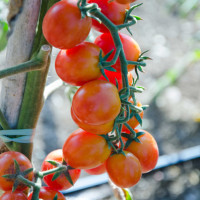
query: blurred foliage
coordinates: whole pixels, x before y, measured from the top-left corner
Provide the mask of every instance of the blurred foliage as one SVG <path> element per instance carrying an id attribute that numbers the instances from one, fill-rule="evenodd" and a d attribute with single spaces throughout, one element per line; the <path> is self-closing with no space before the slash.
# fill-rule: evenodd
<path id="1" fill-rule="evenodd" d="M 168 6 L 171 12 L 184 18 L 185 17 L 189 17 L 187 16 L 191 14 L 194 15 L 198 18 L 200 18 L 200 0 L 168 0 Z"/>
<path id="2" fill-rule="evenodd" d="M 7 43 L 7 35 L 9 28 L 8 24 L 6 24 L 8 23 L 2 20 L 0 20 L 0 51 L 1 51 L 6 47 Z"/>

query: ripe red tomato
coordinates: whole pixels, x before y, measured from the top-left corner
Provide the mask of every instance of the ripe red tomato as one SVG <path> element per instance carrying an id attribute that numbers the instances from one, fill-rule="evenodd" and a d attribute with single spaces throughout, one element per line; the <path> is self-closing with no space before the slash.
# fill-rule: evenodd
<path id="1" fill-rule="evenodd" d="M 45 200 L 54 200 L 55 195 L 57 194 L 58 197 L 57 200 L 64 200 L 66 199 L 63 194 L 56 190 L 49 187 L 42 187 L 40 190 L 39 194 L 39 198 Z M 28 195 L 28 200 L 31 200 L 32 198 L 32 193 L 30 193 L 29 197 Z"/>
<path id="2" fill-rule="evenodd" d="M 72 48 L 67 50 L 61 50 L 57 56 L 55 63 L 55 68 L 58 75 L 62 80 L 69 84 L 77 86 L 80 86 L 92 80 L 98 79 L 101 75 L 101 73 L 100 69 L 98 65 L 99 61 L 100 48 L 96 45 L 92 43 L 86 42 L 84 42 Z"/>
<path id="3" fill-rule="evenodd" d="M 67 179 L 64 174 L 61 174 L 56 180 L 52 181 L 52 180 L 54 173 L 49 175 L 48 175 L 43 178 L 44 182 L 50 187 L 55 189 L 56 190 L 65 190 L 71 187 L 73 187 L 72 186 Z M 49 160 L 58 161 L 56 162 L 62 163 L 63 161 L 63 156 L 62 149 L 58 149 L 49 153 L 45 159 L 42 164 L 41 170 L 44 171 L 49 170 L 55 168 L 55 166 L 45 161 Z M 81 171 L 80 169 L 72 169 L 68 171 L 70 172 L 69 173 L 74 184 L 76 182 L 80 175 Z"/>
<path id="4" fill-rule="evenodd" d="M 28 200 L 28 199 L 24 193 L 22 192 L 17 191 L 13 192 L 11 191 L 7 191 L 4 193 L 3 194 L 0 198 L 0 200 Z"/>
<path id="5" fill-rule="evenodd" d="M 80 87 L 75 94 L 72 101 L 72 108 L 74 113 L 79 120 L 80 121 L 86 124 L 97 125 L 101 125 L 109 122 L 114 120 L 120 112 L 121 106 L 120 98 L 116 86 L 109 82 L 101 80 L 95 80 L 87 83 Z"/>
<path id="6" fill-rule="evenodd" d="M 141 166 L 139 161 L 132 153 L 125 151 L 125 155 L 121 154 L 115 154 L 109 157 L 106 162 L 106 169 L 109 176 L 112 181 L 118 186 L 122 188 L 128 188 L 133 186 L 136 184 L 137 184 L 141 177 L 142 172 L 141 170 Z"/>
<path id="7" fill-rule="evenodd" d="M 92 125 L 86 124 L 80 121 L 75 115 L 71 107 L 71 114 L 72 118 L 77 125 L 84 130 L 88 132 L 100 135 L 102 134 L 106 134 L 112 131 L 114 124 L 114 120 L 111 121 L 107 123 L 100 125 Z"/>
<path id="8" fill-rule="evenodd" d="M 96 167 L 104 162 L 109 156 L 111 152 L 111 150 L 108 145 L 105 139 L 102 137 L 98 135 L 87 132 L 81 129 L 78 129 L 72 133 L 65 142 L 63 148 L 63 155 L 64 159 L 68 164 L 74 168 L 84 169 L 88 169 Z"/>
<path id="9" fill-rule="evenodd" d="M 122 4 L 126 4 L 135 2 L 137 0 L 115 0 L 117 3 Z"/>
<path id="10" fill-rule="evenodd" d="M 119 33 L 119 36 L 121 40 L 126 58 L 127 60 L 132 61 L 137 61 L 141 53 L 140 47 L 139 46 L 137 42 L 131 37 L 125 34 Z M 94 43 L 96 44 L 103 50 L 104 54 L 106 54 L 110 52 L 110 51 L 114 49 L 114 50 L 110 56 L 109 57 L 107 61 L 111 61 L 115 55 L 116 49 L 113 39 L 110 33 L 104 33 L 97 37 Z M 119 72 L 121 69 L 119 57 L 117 61 L 112 67 L 113 67 Z M 126 67 L 128 67 L 128 71 L 130 71 L 134 69 L 135 65 L 130 65 L 130 64 Z"/>
<path id="11" fill-rule="evenodd" d="M 136 128 L 139 124 L 139 122 L 134 115 L 127 123 L 131 126 L 132 129 Z M 122 130 L 125 131 L 129 131 L 129 129 L 124 125 L 123 124 Z M 144 111 L 143 111 L 139 113 L 138 113 L 141 118 L 142 119 L 143 119 Z M 137 106 L 140 107 L 142 107 L 142 104 L 139 102 L 137 102 Z M 130 98 L 129 102 L 133 103 L 133 100 L 131 99 Z"/>
<path id="12" fill-rule="evenodd" d="M 8 191 L 12 190 L 13 184 L 14 184 L 14 180 L 5 178 L 1 176 L 8 174 L 15 174 L 16 172 L 14 164 L 14 158 L 18 163 L 21 171 L 24 171 L 30 168 L 32 168 L 32 164 L 31 163 L 27 157 L 21 153 L 12 151 L 8 151 L 10 152 L 5 152 L 1 154 L 0 155 L 0 161 L 1 165 L 0 174 L 0 189 L 5 190 L 3 191 Z M 22 183 L 20 183 L 17 188 L 16 190 L 21 191 L 26 189 L 28 187 Z M 33 172 L 32 172 L 25 176 L 26 179 L 32 181 L 33 177 Z"/>
<path id="13" fill-rule="evenodd" d="M 122 77 L 121 72 L 116 72 L 105 70 L 104 71 L 106 75 L 109 80 L 109 82 L 114 83 L 112 84 L 116 85 L 116 80 L 117 78 L 118 86 L 118 90 L 121 90 L 123 86 L 122 79 Z M 133 81 L 133 77 L 132 73 L 129 72 L 128 75 L 128 81 L 130 86 L 132 85 Z M 98 79 L 102 80 L 106 80 L 106 79 L 102 74 L 101 77 Z"/>
<path id="14" fill-rule="evenodd" d="M 126 11 L 130 8 L 130 6 L 129 4 L 125 4 L 123 5 L 118 3 L 114 1 L 110 2 L 109 0 L 88 0 L 88 3 L 97 3 L 100 8 L 102 13 L 110 20 L 116 25 L 119 25 L 124 23 Z M 100 23 L 96 20 L 92 20 L 93 27 L 98 31 L 103 32 L 109 32 L 109 31 L 106 26 L 101 23 Z"/>
<path id="15" fill-rule="evenodd" d="M 159 154 L 159 152 L 157 144 L 154 138 L 151 134 L 144 130 L 136 130 L 135 128 L 136 133 L 140 131 L 146 133 L 138 137 L 141 143 L 140 143 L 133 141 L 132 142 L 126 149 L 126 151 L 128 151 L 135 155 L 139 160 L 141 164 L 142 169 L 142 173 L 146 173 L 152 170 L 156 165 L 158 160 Z"/>
<path id="16" fill-rule="evenodd" d="M 99 165 L 100 166 L 93 168 L 84 170 L 89 174 L 92 175 L 98 175 L 102 174 L 106 172 L 106 166 L 104 162 L 103 164 Z"/>
<path id="17" fill-rule="evenodd" d="M 54 4 L 47 12 L 44 18 L 42 27 L 44 36 L 49 43 L 54 46 L 61 49 L 68 49 L 73 47 L 85 40 L 89 33 L 91 28 L 92 23 L 91 18 L 87 17 L 83 18 L 81 18 L 81 13 L 77 5 L 77 0 L 63 0 L 65 1 L 60 1 Z"/>

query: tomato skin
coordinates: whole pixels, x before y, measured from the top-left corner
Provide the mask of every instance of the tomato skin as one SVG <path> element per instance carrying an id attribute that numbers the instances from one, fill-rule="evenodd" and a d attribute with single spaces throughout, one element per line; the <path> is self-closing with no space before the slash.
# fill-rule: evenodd
<path id="1" fill-rule="evenodd" d="M 63 155 L 65 160 L 68 164 L 74 168 L 84 169 L 88 169 L 96 167 L 103 163 L 109 156 L 111 152 L 111 150 L 108 145 L 105 139 L 102 137 L 98 135 L 87 132 L 81 129 L 78 129 L 72 133 L 65 142 L 63 148 Z"/>
<path id="2" fill-rule="evenodd" d="M 17 191 L 13 192 L 11 191 L 7 191 L 4 193 L 3 194 L 0 198 L 0 200 L 28 200 L 28 199 L 24 193 L 22 192 Z"/>
<path id="3" fill-rule="evenodd" d="M 101 72 L 99 67 L 98 66 L 99 60 L 100 48 L 96 45 L 92 43 L 88 42 L 84 42 L 72 48 L 67 50 L 61 50 L 57 56 L 55 63 L 55 68 L 58 75 L 63 81 L 69 84 L 77 86 L 81 86 L 87 82 L 97 79 L 101 76 Z"/>
<path id="4" fill-rule="evenodd" d="M 82 129 L 88 132 L 99 135 L 104 134 L 106 134 L 112 131 L 114 124 L 114 120 L 111 121 L 105 124 L 99 125 L 92 125 L 86 124 L 82 122 L 78 119 L 74 113 L 73 109 L 71 107 L 71 114 L 72 118 L 77 125 Z"/>
<path id="5" fill-rule="evenodd" d="M 137 42 L 131 37 L 125 34 L 119 33 L 119 36 L 121 40 L 123 47 L 126 59 L 130 61 L 137 61 L 141 53 L 140 47 L 139 46 Z M 116 49 L 113 39 L 110 33 L 104 33 L 97 37 L 94 43 L 98 45 L 103 51 L 105 55 L 114 49 L 114 50 L 110 56 L 109 57 L 107 61 L 111 61 L 115 55 Z M 121 69 L 121 67 L 119 57 L 117 61 L 112 67 L 115 68 L 119 73 Z M 130 71 L 134 69 L 135 65 L 130 65 L 130 64 L 127 66 L 128 70 L 129 71 Z"/>
<path id="6" fill-rule="evenodd" d="M 130 128 L 134 129 L 139 125 L 139 121 L 137 120 L 135 116 L 134 116 L 130 119 L 128 119 L 130 120 L 126 122 L 132 127 Z M 129 131 L 129 130 L 124 124 L 122 127 L 123 132 L 124 131 Z M 142 119 L 143 119 L 144 113 L 144 111 L 141 111 L 143 112 L 138 113 L 141 118 Z M 136 105 L 139 107 L 142 107 L 142 104 L 139 102 L 138 101 Z M 132 103 L 133 103 L 133 102 L 132 98 L 131 100 L 128 101 Z"/>
<path id="7" fill-rule="evenodd" d="M 109 2 L 109 0 L 88 0 L 88 3 L 94 3 L 98 4 L 99 8 L 100 8 L 102 13 L 110 20 L 116 25 L 119 25 L 124 23 L 126 11 L 127 10 L 131 7 L 130 6 L 129 4 L 125 4 L 123 5 L 116 2 L 115 1 Z M 98 21 L 93 19 L 92 22 L 93 26 L 97 31 L 102 32 L 109 32 L 109 31 L 105 25 L 104 26 L 102 22 L 101 25 Z"/>
<path id="8" fill-rule="evenodd" d="M 15 174 L 14 159 L 18 162 L 21 171 L 24 171 L 30 168 L 32 168 L 32 164 L 31 163 L 27 157 L 21 153 L 13 151 L 8 151 L 10 152 L 5 152 L 1 154 L 0 155 L 1 170 L 0 171 L 0 189 L 7 191 L 12 190 L 13 184 L 14 184 L 14 180 L 4 178 L 3 175 L 10 174 Z M 19 184 L 16 190 L 18 191 L 22 191 L 26 189 L 28 187 L 22 183 L 20 184 Z M 31 181 L 33 180 L 33 172 L 32 172 L 25 176 L 26 180 L 27 179 Z"/>
<path id="9" fill-rule="evenodd" d="M 91 28 L 92 23 L 91 18 L 87 17 L 83 18 L 81 18 L 81 13 L 78 7 L 77 6 L 77 0 L 63 0 L 65 1 L 60 1 L 54 4 L 47 12 L 44 18 L 42 27 L 43 31 L 43 33 L 47 41 L 52 45 L 57 48 L 64 49 L 68 49 L 73 47 L 85 40 L 89 33 Z"/>
<path id="10" fill-rule="evenodd" d="M 56 190 L 65 190 L 73 186 L 74 185 L 71 185 L 67 179 L 64 174 L 60 175 L 56 180 L 52 181 L 53 175 L 55 174 L 49 174 L 43 178 L 44 182 L 50 187 L 55 189 Z M 53 160 L 58 162 L 61 163 L 63 162 L 63 154 L 62 149 L 58 149 L 49 153 L 45 159 L 42 164 L 41 170 L 44 171 L 49 170 L 55 168 L 55 166 L 45 161 L 48 160 Z M 73 182 L 74 184 L 80 176 L 81 172 L 81 170 L 79 169 L 73 169 L 69 170 L 69 173 Z"/>
<path id="11" fill-rule="evenodd" d="M 140 179 L 142 174 L 141 167 L 139 160 L 131 153 L 127 151 L 123 151 L 125 152 L 125 156 L 122 154 L 115 154 L 109 157 L 106 161 L 106 169 L 109 176 L 112 181 L 118 186 L 122 188 L 128 188 L 133 186 L 136 184 L 137 184 Z"/>
<path id="12" fill-rule="evenodd" d="M 121 108 L 121 103 L 119 95 L 117 88 L 113 84 L 106 81 L 100 80 L 94 80 L 96 81 L 91 81 L 85 84 L 78 89 L 73 98 L 72 103 L 72 108 L 74 112 L 74 113 L 79 120 L 80 121 L 86 124 L 95 125 L 101 125 L 109 122 L 115 119 L 119 113 Z"/>
<path id="13" fill-rule="evenodd" d="M 153 136 L 148 132 L 144 130 L 139 129 L 135 129 L 136 133 L 141 131 L 145 133 L 137 138 L 142 142 L 140 143 L 133 141 L 132 142 L 125 150 L 130 152 L 136 156 L 139 160 L 141 164 L 142 169 L 142 173 L 146 173 L 154 169 L 157 163 L 159 155 L 159 152 L 157 144 Z"/>
<path id="14" fill-rule="evenodd" d="M 89 174 L 92 175 L 98 175 L 102 174 L 106 172 L 106 166 L 104 162 L 103 164 L 99 165 L 100 166 L 93 168 L 84 170 Z"/>
<path id="15" fill-rule="evenodd" d="M 135 2 L 137 0 L 115 0 L 117 3 L 122 4 L 126 4 Z"/>
<path id="16" fill-rule="evenodd" d="M 118 90 L 121 90 L 123 86 L 122 77 L 121 72 L 116 72 L 105 70 L 104 71 L 106 75 L 109 80 L 109 82 L 114 83 L 112 84 L 116 85 L 116 80 L 117 78 L 118 86 Z M 133 81 L 133 77 L 132 73 L 129 72 L 128 75 L 128 81 L 130 86 L 132 85 Z M 102 80 L 107 80 L 102 74 L 99 79 Z"/>
<path id="17" fill-rule="evenodd" d="M 39 198 L 45 200 L 54 200 L 55 195 L 57 194 L 58 196 L 57 200 L 64 200 L 66 199 L 63 194 L 56 190 L 49 187 L 42 187 L 40 190 L 39 194 Z M 28 195 L 28 200 L 31 200 L 32 196 L 32 193 L 30 193 L 29 197 Z"/>

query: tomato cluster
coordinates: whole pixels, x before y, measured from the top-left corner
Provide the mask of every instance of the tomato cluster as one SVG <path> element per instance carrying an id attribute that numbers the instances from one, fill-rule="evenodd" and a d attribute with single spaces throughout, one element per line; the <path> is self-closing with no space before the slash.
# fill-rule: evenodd
<path id="1" fill-rule="evenodd" d="M 126 23 L 127 18 L 133 19 L 133 17 L 127 15 L 130 4 L 135 0 L 128 0 L 124 1 L 118 0 L 113 1 L 105 0 L 93 0 L 83 1 L 86 7 L 80 7 L 80 1 L 74 0 L 64 0 L 56 3 L 49 9 L 44 18 L 43 25 L 43 32 L 46 39 L 52 46 L 60 49 L 55 62 L 55 68 L 58 75 L 64 82 L 79 87 L 73 98 L 71 108 L 71 116 L 79 128 L 69 135 L 62 148 L 49 153 L 43 162 L 41 171 L 38 176 L 42 177 L 48 187 L 41 187 L 39 194 L 39 198 L 46 199 L 54 199 L 56 195 L 58 200 L 64 199 L 64 196 L 57 190 L 65 190 L 71 187 L 78 179 L 82 169 L 91 174 L 101 174 L 107 172 L 111 180 L 118 186 L 122 188 L 132 187 L 139 181 L 143 173 L 151 171 L 156 165 L 158 158 L 158 147 L 156 142 L 152 135 L 145 130 L 135 129 L 142 121 L 144 108 L 141 103 L 136 101 L 134 92 L 141 91 L 136 86 L 136 82 L 133 78 L 132 70 L 135 69 L 138 80 L 138 68 L 142 71 L 140 64 L 142 60 L 141 50 L 137 42 L 131 37 L 117 31 L 113 34 L 109 27 L 98 21 L 87 16 L 88 2 L 95 6 L 94 7 L 98 5 L 103 15 L 115 28 Z M 1 200 L 14 198 L 27 199 L 23 192 L 28 186 L 22 181 L 18 181 L 18 177 L 23 174 L 24 178 L 31 182 L 33 178 L 33 172 L 27 173 L 32 166 L 29 160 L 21 154 L 16 152 L 10 152 L 0 155 L 0 163 L 3 163 L 4 169 L 0 171 L 0 188 L 6 191 L 0 198 Z M 85 41 L 92 27 L 102 33 L 92 42 Z M 120 41 L 120 49 L 117 45 L 116 41 Z M 30 200 L 34 194 L 31 193 L 28 198 Z M 10 192 L 14 186 L 16 192 Z"/>

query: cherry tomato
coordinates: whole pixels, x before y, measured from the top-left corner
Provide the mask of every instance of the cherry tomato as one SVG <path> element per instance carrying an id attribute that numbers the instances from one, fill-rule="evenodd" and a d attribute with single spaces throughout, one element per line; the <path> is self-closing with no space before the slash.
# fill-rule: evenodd
<path id="1" fill-rule="evenodd" d="M 100 48 L 96 45 L 92 43 L 86 42 L 84 42 L 80 44 L 71 49 L 65 50 L 61 50 L 57 56 L 55 63 L 55 68 L 58 75 L 63 81 L 69 84 L 77 86 L 80 86 L 84 84 L 89 81 L 97 79 L 101 76 L 101 72 L 99 66 L 98 67 L 99 60 Z"/>
<path id="2" fill-rule="evenodd" d="M 141 177 L 142 172 L 141 170 L 141 166 L 139 161 L 132 153 L 125 151 L 125 155 L 121 154 L 115 154 L 109 157 L 106 161 L 106 169 L 109 176 L 112 181 L 118 186 L 122 188 L 128 188 L 133 186 L 136 184 L 137 184 Z"/>
<path id="3" fill-rule="evenodd" d="M 87 132 L 81 129 L 78 129 L 71 134 L 65 142 L 63 148 L 63 152 L 64 160 L 71 166 L 75 168 L 84 169 L 88 169 L 96 167 L 103 163 L 109 156 L 111 152 L 111 150 L 108 145 L 105 139 L 102 137 L 98 135 Z"/>
<path id="4" fill-rule="evenodd" d="M 128 4 L 135 2 L 137 0 L 115 0 L 117 3 L 122 4 L 127 4 L 130 3 Z"/>
<path id="5" fill-rule="evenodd" d="M 128 151 L 135 155 L 139 160 L 141 164 L 142 169 L 142 173 L 146 173 L 152 170 L 156 165 L 158 160 L 159 154 L 159 152 L 157 144 L 153 136 L 149 133 L 147 131 L 138 129 L 137 131 L 135 128 L 136 133 L 140 131 L 144 132 L 144 134 L 138 137 L 141 143 L 140 143 L 133 141 L 131 143 L 126 150 L 127 151 Z"/>
<path id="6" fill-rule="evenodd" d="M 39 198 L 43 200 L 54 200 L 54 198 L 56 195 L 56 193 L 58 197 L 57 200 L 64 200 L 66 199 L 63 194 L 56 190 L 49 187 L 42 187 L 40 190 L 39 194 Z M 33 200 L 31 199 L 33 194 L 31 192 L 29 196 L 28 195 L 28 200 Z"/>
<path id="7" fill-rule="evenodd" d="M 119 33 L 119 36 L 121 40 L 126 58 L 127 60 L 132 61 L 137 61 L 141 53 L 140 47 L 139 46 L 137 42 L 131 37 L 125 34 Z M 109 57 L 107 61 L 111 61 L 114 56 L 116 51 L 116 48 L 112 37 L 110 33 L 104 33 L 97 37 L 94 43 L 96 44 L 103 50 L 104 54 L 106 54 L 110 52 L 110 51 L 114 49 L 114 50 L 110 56 Z M 116 69 L 119 72 L 121 69 L 119 57 L 117 61 L 112 67 Z M 134 69 L 135 65 L 130 65 L 130 64 L 126 67 L 128 67 L 128 71 L 130 71 Z"/>
<path id="8" fill-rule="evenodd" d="M 118 3 L 114 1 L 110 2 L 109 0 L 88 0 L 88 3 L 97 3 L 100 8 L 102 13 L 112 22 L 116 25 L 119 25 L 124 23 L 126 12 L 130 7 L 130 4 L 125 4 L 123 5 Z M 109 32 L 109 31 L 105 25 L 102 24 L 104 23 L 100 23 L 96 20 L 92 20 L 93 27 L 98 31 L 103 32 Z"/>
<path id="9" fill-rule="evenodd" d="M 13 192 L 11 191 L 7 191 L 4 193 L 3 194 L 0 198 L 0 200 L 28 200 L 28 199 L 24 193 L 22 192 L 17 191 Z"/>
<path id="10" fill-rule="evenodd" d="M 114 83 L 112 84 L 116 85 L 116 79 L 118 83 L 118 90 L 121 90 L 123 86 L 122 79 L 122 77 L 121 72 L 116 72 L 105 70 L 104 70 L 106 75 L 109 80 L 109 82 Z M 132 73 L 129 72 L 128 75 L 128 81 L 130 86 L 132 85 L 133 81 L 133 77 Z M 102 74 L 101 77 L 98 79 L 102 80 L 106 80 L 106 79 Z"/>
<path id="11" fill-rule="evenodd" d="M 73 47 L 85 40 L 89 33 L 91 28 L 92 23 L 91 18 L 87 17 L 81 18 L 81 13 L 77 5 L 77 0 L 63 0 L 65 1 L 60 1 L 54 4 L 47 12 L 44 18 L 42 27 L 44 36 L 49 43 L 54 46 L 61 49 L 68 49 Z"/>
<path id="12" fill-rule="evenodd" d="M 80 121 L 86 124 L 97 125 L 101 125 L 109 122 L 114 120 L 120 112 L 121 106 L 120 98 L 116 86 L 109 82 L 101 80 L 95 80 L 87 83 L 80 87 L 75 94 L 72 101 L 72 108 L 74 113 L 79 120 Z"/>
<path id="13" fill-rule="evenodd" d="M 84 130 L 88 132 L 100 135 L 102 134 L 106 134 L 112 131 L 114 124 L 114 120 L 111 121 L 105 124 L 99 125 L 92 125 L 86 124 L 82 122 L 77 118 L 72 109 L 71 107 L 71 114 L 72 118 L 77 125 Z"/>
<path id="14" fill-rule="evenodd" d="M 127 123 L 131 126 L 132 129 L 136 128 L 139 124 L 139 122 L 134 115 Z M 130 130 L 124 125 L 123 124 L 122 130 L 125 131 L 127 130 L 128 131 Z M 138 113 L 141 118 L 142 119 L 143 119 L 144 111 L 143 111 L 139 113 Z M 137 102 L 137 106 L 140 107 L 142 107 L 142 104 L 139 102 Z M 131 99 L 130 98 L 129 102 L 133 103 L 133 100 Z"/>
<path id="15" fill-rule="evenodd" d="M 52 181 L 52 180 L 54 173 L 52 174 L 50 174 L 44 177 L 44 182 L 50 187 L 55 189 L 56 190 L 65 190 L 71 187 L 73 187 L 72 186 L 67 179 L 64 174 L 61 174 L 56 180 Z M 63 163 L 63 156 L 62 149 L 58 149 L 49 153 L 43 162 L 41 167 L 42 171 L 50 170 L 56 167 L 54 166 L 48 162 L 47 161 L 47 160 L 51 160 L 56 161 L 60 163 Z M 81 171 L 80 169 L 71 169 L 70 168 L 69 173 L 74 184 L 76 182 L 80 175 Z"/>
<path id="16" fill-rule="evenodd" d="M 106 167 L 104 162 L 103 164 L 99 165 L 100 166 L 93 168 L 84 170 L 89 174 L 92 175 L 98 175 L 102 174 L 106 172 Z"/>
<path id="17" fill-rule="evenodd" d="M 7 191 L 12 190 L 13 184 L 14 184 L 14 180 L 5 178 L 1 176 L 8 174 L 15 174 L 16 172 L 14 162 L 15 159 L 18 162 L 20 169 L 22 172 L 30 168 L 32 168 L 32 164 L 31 163 L 27 157 L 21 153 L 12 151 L 8 151 L 10 152 L 5 152 L 1 154 L 0 155 L 0 161 L 1 165 L 0 172 L 0 189 Z M 17 188 L 16 190 L 21 191 L 26 189 L 28 187 L 22 183 L 20 183 Z M 32 181 L 33 177 L 33 172 L 32 172 L 25 176 L 26 179 Z"/>

